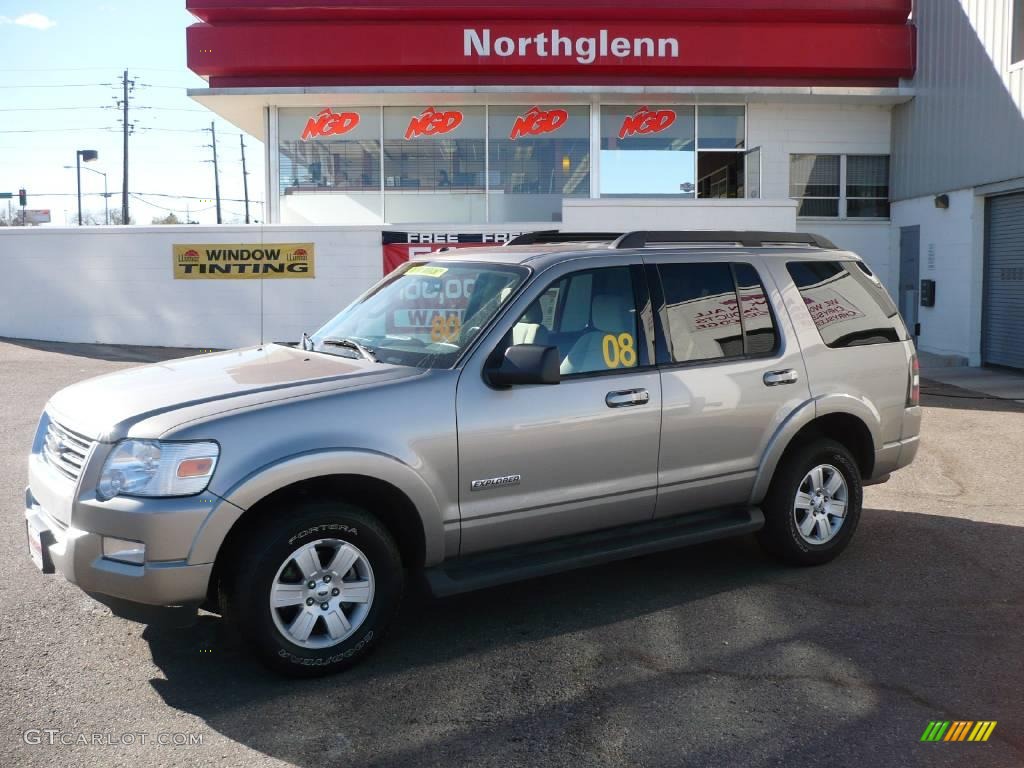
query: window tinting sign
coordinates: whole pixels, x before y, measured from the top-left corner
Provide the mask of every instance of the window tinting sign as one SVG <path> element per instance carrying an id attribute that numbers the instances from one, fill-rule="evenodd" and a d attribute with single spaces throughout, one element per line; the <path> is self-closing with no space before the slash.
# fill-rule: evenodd
<path id="1" fill-rule="evenodd" d="M 300 138 L 304 141 L 314 138 L 345 134 L 353 129 L 359 124 L 360 118 L 359 114 L 355 112 L 346 112 L 336 113 L 329 107 L 309 118 Z"/>
<path id="2" fill-rule="evenodd" d="M 534 106 L 524 114 L 517 117 L 508 138 L 513 141 L 524 136 L 534 136 L 553 133 L 562 127 L 568 120 L 568 111 L 560 109 L 541 110 L 538 106 Z"/>
<path id="3" fill-rule="evenodd" d="M 463 122 L 463 113 L 455 110 L 445 111 L 438 111 L 432 106 L 425 109 L 420 115 L 412 117 L 404 135 L 405 140 L 428 136 L 442 135 L 453 131 Z"/>
<path id="4" fill-rule="evenodd" d="M 659 110 L 652 110 L 646 106 L 642 106 L 631 115 L 625 117 L 618 134 L 619 140 L 638 135 L 647 135 L 660 133 L 674 124 L 676 120 L 676 111 L 667 109 Z"/>
<path id="5" fill-rule="evenodd" d="M 315 248 L 313 243 L 261 243 L 257 244 L 176 244 L 172 245 L 173 275 L 176 279 L 310 279 L 315 278 Z"/>

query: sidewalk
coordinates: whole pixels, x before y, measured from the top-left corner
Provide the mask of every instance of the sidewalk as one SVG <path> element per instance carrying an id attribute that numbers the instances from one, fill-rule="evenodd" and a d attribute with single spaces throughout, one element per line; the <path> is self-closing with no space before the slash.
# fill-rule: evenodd
<path id="1" fill-rule="evenodd" d="M 920 371 L 923 379 L 976 392 L 991 397 L 1015 401 L 1020 404 L 1024 404 L 1024 371 L 1016 371 L 1008 369 L 969 367 L 925 367 Z"/>

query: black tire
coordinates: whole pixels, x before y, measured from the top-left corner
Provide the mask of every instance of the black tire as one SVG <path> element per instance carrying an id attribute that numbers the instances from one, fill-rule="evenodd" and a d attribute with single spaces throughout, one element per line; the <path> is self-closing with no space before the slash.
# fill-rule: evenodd
<path id="1" fill-rule="evenodd" d="M 399 552 L 392 536 L 376 518 L 361 508 L 338 502 L 309 502 L 279 516 L 263 520 L 236 547 L 221 584 L 221 601 L 224 618 L 235 630 L 249 651 L 272 670 L 293 677 L 313 677 L 338 672 L 354 664 L 367 655 L 384 636 L 399 606 L 404 586 L 404 572 Z M 286 638 L 275 622 L 269 602 L 271 587 L 280 568 L 298 547 L 323 539 L 336 539 L 356 546 L 372 568 L 373 593 L 368 612 L 351 635 L 337 644 L 326 648 L 310 648 L 299 645 Z M 317 623 L 321 633 L 327 626 Z"/>
<path id="2" fill-rule="evenodd" d="M 833 560 L 847 547 L 858 525 L 863 501 L 863 485 L 858 465 L 849 451 L 839 443 L 826 439 L 818 439 L 796 449 L 788 454 L 778 466 L 762 508 L 765 515 L 765 526 L 757 535 L 758 540 L 765 549 L 788 564 L 803 566 L 820 565 Z M 832 538 L 821 544 L 810 543 L 800 534 L 794 509 L 797 494 L 806 475 L 819 464 L 837 468 L 847 484 L 847 509 L 842 524 Z"/>

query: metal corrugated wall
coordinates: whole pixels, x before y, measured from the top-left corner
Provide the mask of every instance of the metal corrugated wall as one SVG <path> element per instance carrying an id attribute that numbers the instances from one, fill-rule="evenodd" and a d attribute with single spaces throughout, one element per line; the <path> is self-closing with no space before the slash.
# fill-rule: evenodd
<path id="1" fill-rule="evenodd" d="M 917 94 L 911 102 L 895 107 L 893 115 L 893 144 L 892 195 L 897 201 L 1024 176 L 1024 68 L 1018 66 L 1011 71 L 1010 32 L 1014 0 L 915 0 L 914 21 L 918 29 L 918 65 L 915 80 L 906 82 Z"/>
<path id="2" fill-rule="evenodd" d="M 982 345 L 982 362 L 1019 368 L 1024 368 L 1024 193 L 990 198 L 987 202 Z"/>

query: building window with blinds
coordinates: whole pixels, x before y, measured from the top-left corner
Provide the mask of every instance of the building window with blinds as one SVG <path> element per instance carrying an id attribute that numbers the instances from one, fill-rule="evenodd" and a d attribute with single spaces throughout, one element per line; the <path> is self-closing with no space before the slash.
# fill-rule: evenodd
<path id="1" fill-rule="evenodd" d="M 889 156 L 871 155 L 869 156 L 847 156 L 846 161 L 846 218 L 888 218 L 890 214 L 889 199 Z"/>
<path id="2" fill-rule="evenodd" d="M 790 158 L 790 196 L 798 201 L 798 218 L 887 219 L 889 215 L 889 157 L 885 155 L 837 155 L 793 154 Z"/>
<path id="3" fill-rule="evenodd" d="M 840 155 L 795 154 L 790 156 L 790 196 L 799 200 L 797 215 L 801 217 L 838 217 L 840 197 Z"/>

